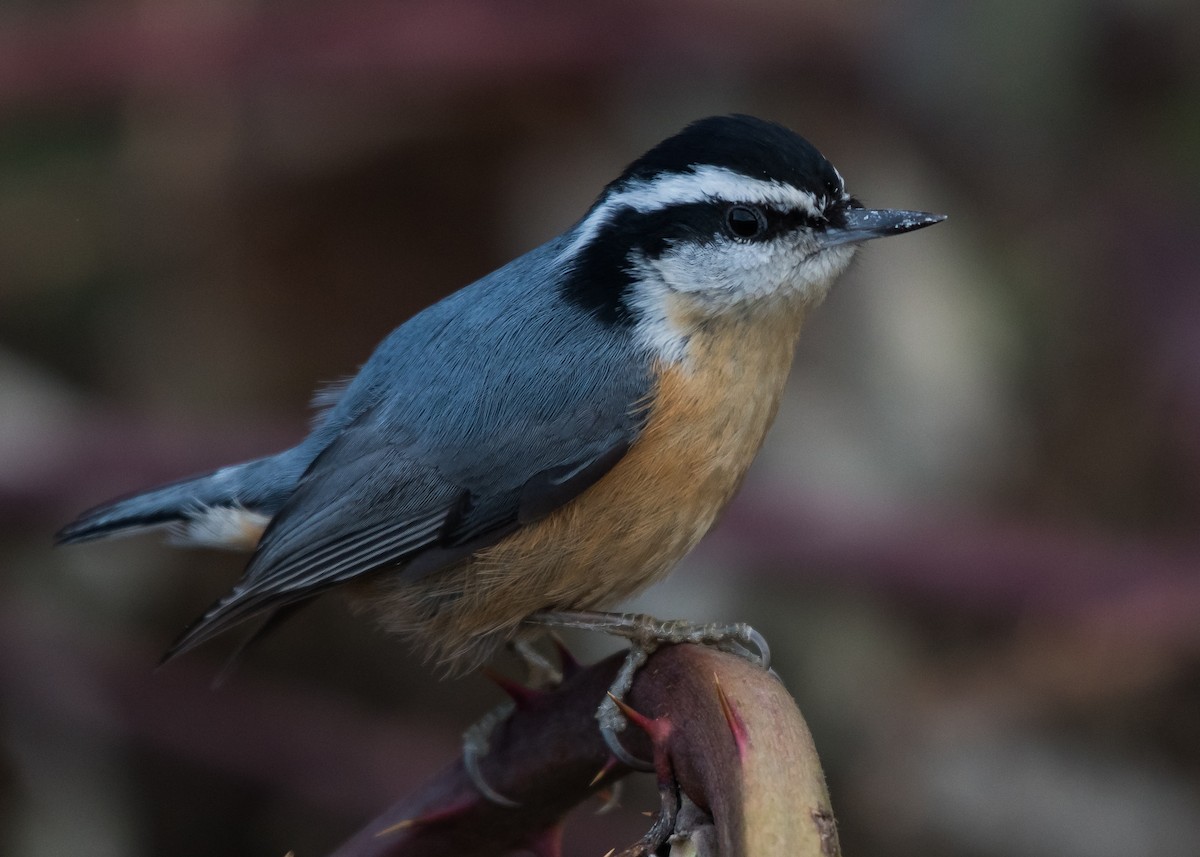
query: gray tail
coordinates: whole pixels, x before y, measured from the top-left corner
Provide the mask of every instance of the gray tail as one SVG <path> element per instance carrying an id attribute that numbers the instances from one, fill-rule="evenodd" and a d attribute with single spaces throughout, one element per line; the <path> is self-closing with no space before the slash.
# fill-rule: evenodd
<path id="1" fill-rule="evenodd" d="M 290 452 L 228 467 L 111 501 L 86 511 L 54 536 L 57 544 L 72 544 L 111 537 L 164 526 L 188 520 L 208 509 L 223 507 L 236 507 L 272 515 L 290 494 L 299 475 Z"/>

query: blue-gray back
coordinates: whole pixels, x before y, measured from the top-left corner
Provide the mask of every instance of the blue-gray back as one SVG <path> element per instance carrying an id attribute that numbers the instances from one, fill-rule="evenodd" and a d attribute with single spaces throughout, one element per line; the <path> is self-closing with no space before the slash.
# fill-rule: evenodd
<path id="1" fill-rule="evenodd" d="M 352 577 L 383 567 L 408 562 L 407 574 L 426 574 L 568 501 L 605 473 L 637 438 L 653 381 L 651 355 L 634 343 L 629 326 L 611 324 L 564 300 L 550 271 L 567 238 L 560 238 L 532 251 L 420 313 L 390 333 L 293 455 L 312 460 L 290 497 L 277 512 L 241 582 L 179 642 L 186 649 L 248 615 L 300 599 Z"/>

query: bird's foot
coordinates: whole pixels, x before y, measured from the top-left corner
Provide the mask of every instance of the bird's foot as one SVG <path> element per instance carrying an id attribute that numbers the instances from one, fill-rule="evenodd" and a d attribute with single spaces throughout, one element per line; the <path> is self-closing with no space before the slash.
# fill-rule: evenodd
<path id="1" fill-rule="evenodd" d="M 655 650 L 663 645 L 690 643 L 715 647 L 758 663 L 765 669 L 769 669 L 770 649 L 764 637 L 747 624 L 696 623 L 685 620 L 661 620 L 649 615 L 584 611 L 542 611 L 529 616 L 527 623 L 557 629 L 575 629 L 601 631 L 629 639 L 630 649 L 605 699 L 596 712 L 603 738 L 613 755 L 624 764 L 636 770 L 654 770 L 653 764 L 630 754 L 620 742 L 620 734 L 626 727 L 626 718 L 620 707 L 632 686 L 635 675 Z"/>
<path id="2" fill-rule="evenodd" d="M 478 791 L 491 802 L 501 806 L 513 808 L 521 805 L 490 785 L 481 770 L 481 761 L 489 754 L 493 735 L 515 710 L 530 704 L 546 690 L 560 686 L 565 674 L 579 667 L 554 634 L 549 632 L 562 660 L 561 666 L 555 664 L 537 649 L 528 639 L 520 638 L 510 643 L 509 648 L 525 665 L 528 677 L 526 685 L 485 671 L 510 698 L 487 713 L 464 732 L 462 756 L 465 772 Z"/>
<path id="3" fill-rule="evenodd" d="M 462 761 L 466 774 L 480 794 L 493 803 L 503 807 L 514 808 L 520 806 L 519 802 L 512 799 L 501 793 L 489 784 L 480 767 L 481 760 L 489 754 L 491 746 L 491 739 L 497 728 L 508 719 L 516 708 L 516 703 L 508 700 L 486 713 L 482 718 L 467 729 L 463 736 Z"/>
<path id="4" fill-rule="evenodd" d="M 527 683 L 529 687 L 548 689 L 556 688 L 562 683 L 564 676 L 564 668 L 555 664 L 547 657 L 528 639 L 518 638 L 509 645 L 510 650 L 523 662 L 527 670 Z M 561 655 L 566 650 L 551 631 L 549 635 L 553 638 Z"/>
<path id="5" fill-rule="evenodd" d="M 574 629 L 599 631 L 628 639 L 634 645 L 643 649 L 649 654 L 662 645 L 689 643 L 714 647 L 760 663 L 765 670 L 769 668 L 770 650 L 765 638 L 752 627 L 744 623 L 698 623 L 686 620 L 662 620 L 645 614 L 615 613 L 592 611 L 539 611 L 526 618 L 525 623 L 556 629 Z"/>

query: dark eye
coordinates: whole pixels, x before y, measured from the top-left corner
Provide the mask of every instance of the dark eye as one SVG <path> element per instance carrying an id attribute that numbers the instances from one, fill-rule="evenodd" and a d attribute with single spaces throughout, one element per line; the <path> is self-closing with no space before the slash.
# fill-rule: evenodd
<path id="1" fill-rule="evenodd" d="M 761 234 L 766 229 L 766 220 L 760 211 L 752 207 L 741 205 L 736 205 L 729 208 L 726 214 L 726 224 L 731 234 L 739 238 L 748 239 L 753 238 Z"/>

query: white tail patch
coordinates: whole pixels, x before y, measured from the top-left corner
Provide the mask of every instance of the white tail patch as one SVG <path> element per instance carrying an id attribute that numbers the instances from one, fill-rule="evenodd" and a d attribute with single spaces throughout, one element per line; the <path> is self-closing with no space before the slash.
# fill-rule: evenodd
<path id="1" fill-rule="evenodd" d="M 170 525 L 170 539 L 174 544 L 243 551 L 251 551 L 256 547 L 266 527 L 271 520 L 270 516 L 237 506 L 214 506 L 200 508 L 190 512 L 186 520 Z"/>

